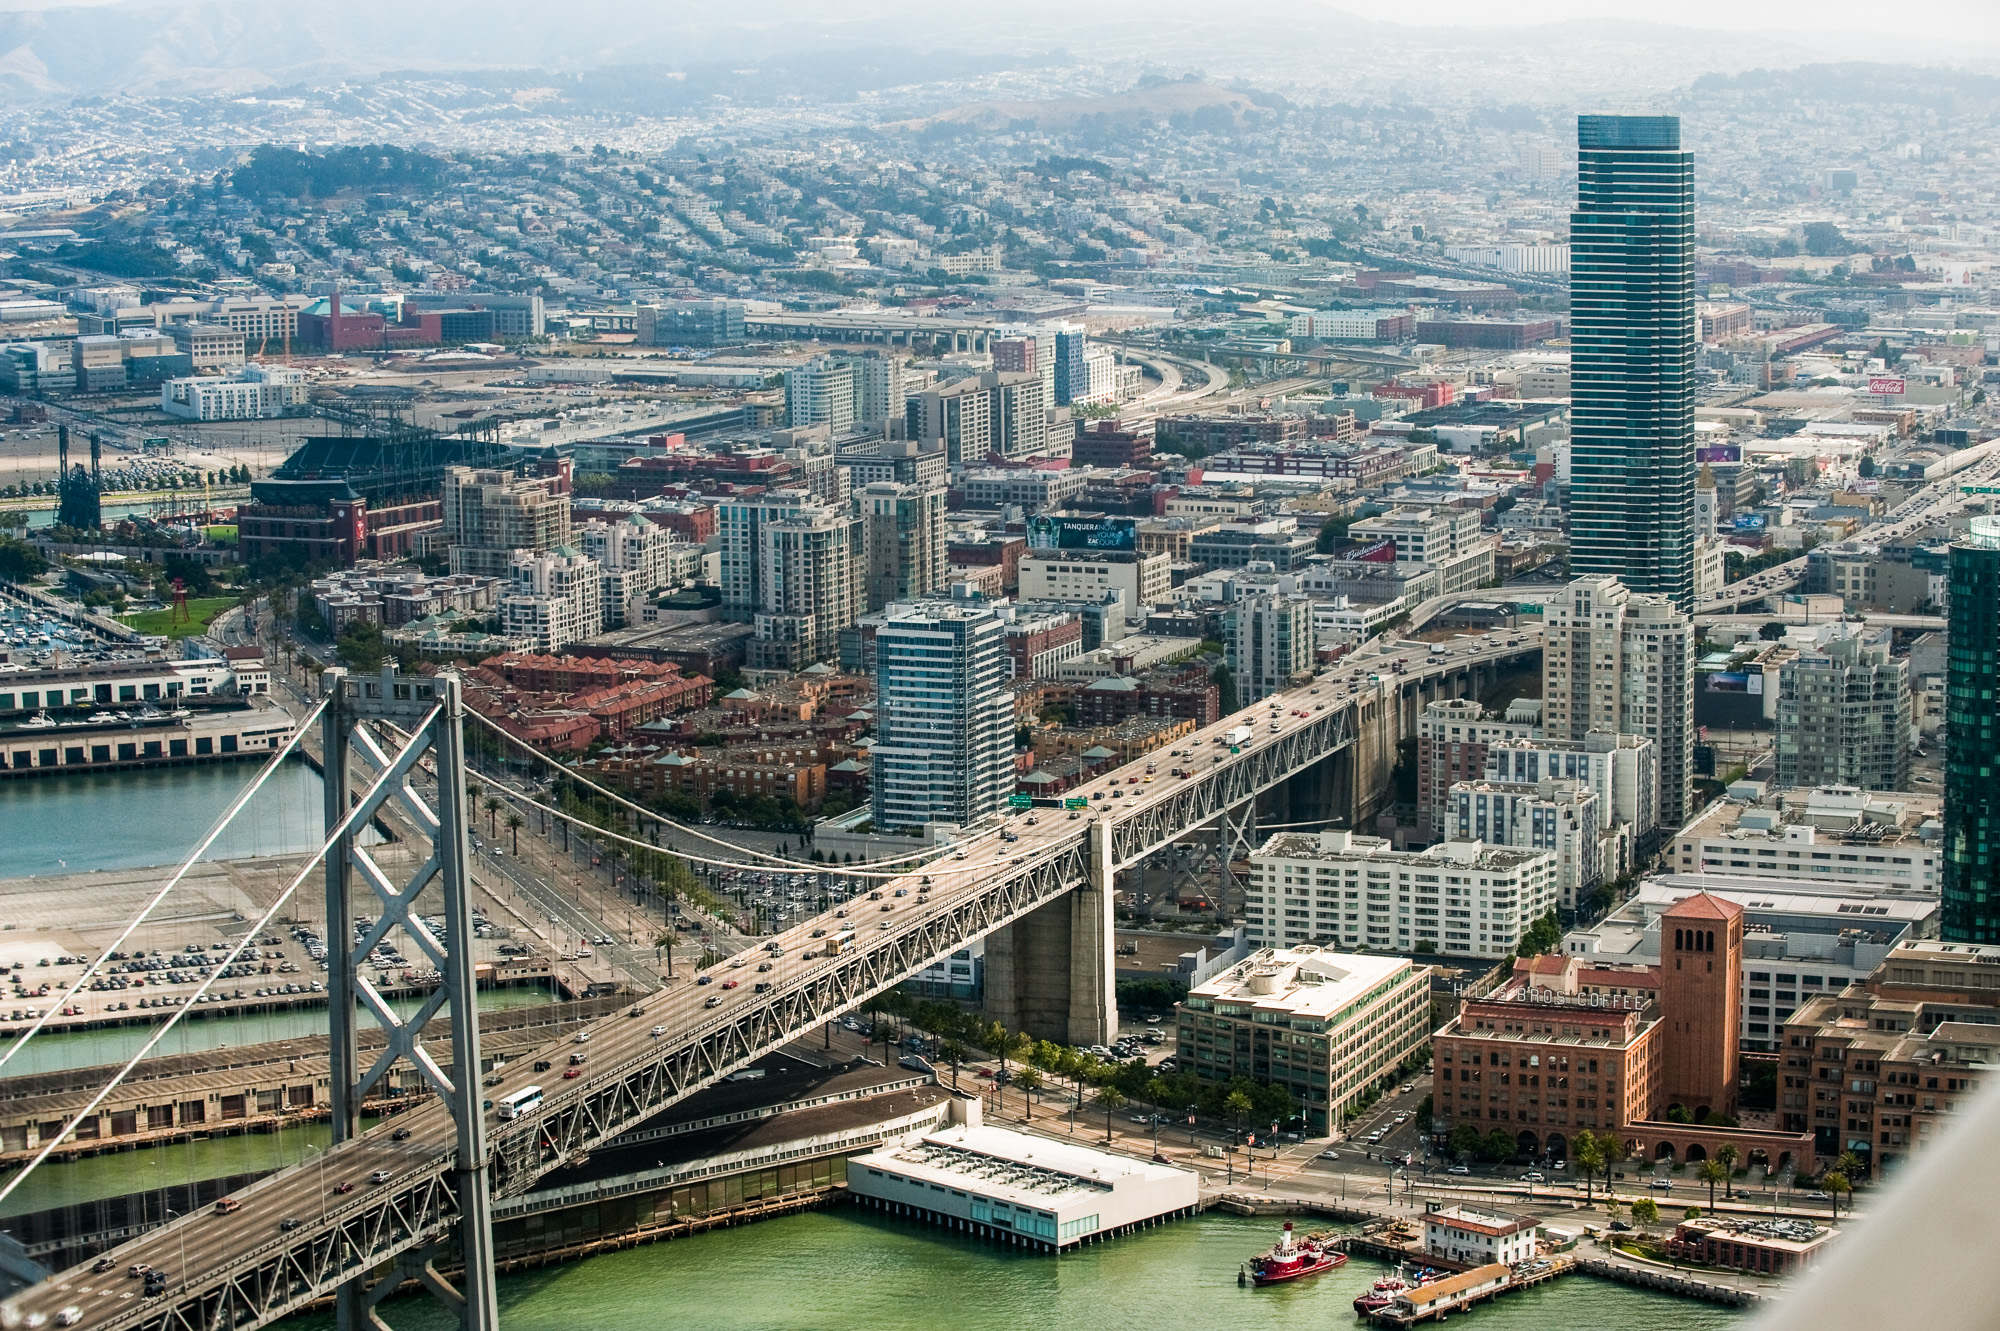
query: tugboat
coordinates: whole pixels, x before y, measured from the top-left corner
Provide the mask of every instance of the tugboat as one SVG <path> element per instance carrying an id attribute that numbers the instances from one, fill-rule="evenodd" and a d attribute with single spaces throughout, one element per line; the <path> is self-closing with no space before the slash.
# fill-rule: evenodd
<path id="1" fill-rule="evenodd" d="M 1406 1280 L 1404 1267 L 1400 1266 L 1395 1274 L 1376 1281 L 1371 1289 L 1356 1298 L 1352 1303 L 1356 1312 L 1365 1315 L 1394 1303 L 1395 1295 L 1412 1288 L 1419 1288 L 1442 1278 L 1443 1273 L 1431 1267 L 1424 1267 L 1412 1273 Z"/>
<path id="2" fill-rule="evenodd" d="M 1249 1259 L 1248 1268 L 1251 1282 L 1258 1287 L 1293 1280 L 1338 1268 L 1348 1262 L 1347 1254 L 1334 1249 L 1330 1243 L 1331 1235 L 1314 1234 L 1299 1238 L 1295 1237 L 1293 1226 L 1288 1220 L 1284 1225 L 1279 1241 L 1269 1251 Z"/>
<path id="3" fill-rule="evenodd" d="M 1399 1275 L 1377 1280 L 1371 1289 L 1353 1299 L 1353 1307 L 1357 1313 L 1365 1315 L 1390 1305 L 1397 1294 L 1410 1287 Z"/>

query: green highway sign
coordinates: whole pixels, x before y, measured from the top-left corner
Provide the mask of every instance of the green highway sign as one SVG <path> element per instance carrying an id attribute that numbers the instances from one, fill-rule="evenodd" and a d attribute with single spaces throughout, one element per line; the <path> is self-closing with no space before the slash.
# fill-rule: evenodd
<path id="1" fill-rule="evenodd" d="M 1026 809 L 1031 807 L 1032 802 L 1030 796 L 1017 794 L 1009 796 L 1008 803 L 1009 807 L 1015 809 Z"/>

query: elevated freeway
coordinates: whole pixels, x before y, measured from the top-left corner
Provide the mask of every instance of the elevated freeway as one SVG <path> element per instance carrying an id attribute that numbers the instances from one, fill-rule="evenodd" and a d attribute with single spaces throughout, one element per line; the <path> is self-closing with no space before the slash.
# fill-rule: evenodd
<path id="1" fill-rule="evenodd" d="M 1929 525 L 1944 521 L 1975 504 L 1990 501 L 1992 494 L 1985 489 L 2000 479 L 2000 447 L 1991 444 L 1964 451 L 1974 456 L 1956 465 L 1945 475 L 1926 484 L 1895 510 L 1889 522 L 1862 528 L 1855 539 L 1872 544 L 1900 540 Z M 1700 616 L 1752 611 L 1771 598 L 1795 591 L 1803 582 L 1808 560 L 1803 556 L 1761 571 L 1724 588 L 1718 595 L 1703 599 L 1695 609 Z"/>
<path id="2" fill-rule="evenodd" d="M 453 1179 L 461 1169 L 484 1169 L 496 1200 L 524 1195 L 546 1171 L 585 1159 L 592 1150 L 705 1086 L 838 1017 L 979 936 L 989 938 L 989 993 L 1006 1025 L 1085 1044 L 1106 1040 L 1116 1020 L 1112 959 L 1114 876 L 1157 848 L 1297 780 L 1326 821 L 1338 821 L 1385 783 L 1377 773 L 1350 771 L 1344 782 L 1327 769 L 1400 731 L 1422 697 L 1456 691 L 1539 651 L 1539 630 L 1519 629 L 1436 644 L 1374 644 L 1292 689 L 1263 700 L 1185 739 L 1177 749 L 1125 765 L 1070 793 L 1088 800 L 1088 809 L 1042 809 L 1012 817 L 915 873 L 881 880 L 880 887 L 558 1042 L 549 1042 L 485 1077 L 487 1159 L 460 1164 L 461 1131 L 439 1099 L 235 1194 L 231 1206 L 181 1218 L 117 1248 L 97 1265 L 72 1268 L 0 1305 L 0 1324 L 221 1331 L 262 1326 L 394 1261 L 398 1265 L 367 1294 L 368 1305 L 412 1276 L 451 1302 L 455 1297 L 421 1258 L 461 1217 Z M 125 1271 L 138 1262 L 165 1273 L 166 1289 L 151 1297 Z M 496 1104 L 535 1087 L 541 1103 L 518 1117 L 500 1118 Z"/>

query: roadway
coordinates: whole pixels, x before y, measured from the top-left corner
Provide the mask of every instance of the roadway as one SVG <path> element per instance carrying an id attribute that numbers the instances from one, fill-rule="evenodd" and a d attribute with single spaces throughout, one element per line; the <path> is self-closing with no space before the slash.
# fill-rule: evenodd
<path id="1" fill-rule="evenodd" d="M 1925 485 L 1895 510 L 1889 523 L 1871 525 L 1857 532 L 1855 539 L 1872 544 L 1897 541 L 1965 510 L 1975 499 L 1962 493 L 1960 487 L 1993 483 L 2000 475 L 2000 451 L 1989 447 L 1978 458 L 1948 475 Z M 1768 598 L 1795 590 L 1803 580 L 1807 561 L 1804 556 L 1770 567 L 1724 588 L 1722 592 L 1697 604 L 1696 614 L 1739 612 Z"/>
<path id="2" fill-rule="evenodd" d="M 534 1085 L 544 1093 L 540 1110 L 513 1121 L 490 1117 L 488 1170 L 496 1196 L 519 1195 L 550 1169 L 570 1162 L 703 1086 L 841 1015 L 943 955 L 1091 879 L 1093 856 L 1103 877 L 1351 743 L 1350 712 L 1356 701 L 1538 649 L 1538 636 L 1516 630 L 1430 645 L 1377 646 L 1194 733 L 1175 750 L 1136 760 L 1068 793 L 1089 800 L 1089 811 L 1044 809 L 1010 817 L 914 873 L 880 879 L 878 887 L 645 999 L 485 1078 L 489 1104 Z M 0 1319 L 75 1308 L 85 1327 L 261 1326 L 402 1253 L 436 1240 L 455 1222 L 456 1130 L 442 1102 L 432 1100 L 299 1166 L 236 1193 L 234 1209 L 182 1218 L 117 1249 L 103 1274 L 76 1267 L 0 1306 Z M 168 1272 L 167 1293 L 147 1300 L 124 1271 L 137 1262 Z"/>

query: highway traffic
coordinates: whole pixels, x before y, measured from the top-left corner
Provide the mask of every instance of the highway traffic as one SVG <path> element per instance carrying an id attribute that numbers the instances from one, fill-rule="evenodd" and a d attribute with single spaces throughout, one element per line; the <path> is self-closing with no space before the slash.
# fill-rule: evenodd
<path id="1" fill-rule="evenodd" d="M 609 1078 L 627 1076 L 804 985 L 856 953 L 931 922 L 1003 877 L 1071 852 L 1094 821 L 1123 821 L 1150 808 L 1202 774 L 1251 755 L 1374 690 L 1385 692 L 1481 661 L 1537 649 L 1539 634 L 1519 628 L 1437 643 L 1374 644 L 1337 662 L 1300 686 L 1257 702 L 1194 733 L 1169 750 L 1142 757 L 1065 793 L 1084 807 L 1021 810 L 909 874 L 881 878 L 835 908 L 743 950 L 553 1044 L 483 1075 L 488 1141 L 534 1131 L 536 1119 Z M 5 1325 L 45 1325 L 74 1307 L 73 1326 L 120 1327 L 160 1319 L 175 1302 L 387 1203 L 451 1172 L 457 1131 L 441 1102 L 429 1098 L 301 1166 L 241 1190 L 209 1212 L 181 1219 L 117 1249 L 97 1270 L 78 1268 L 25 1292 L 6 1307 Z M 817 1015 L 815 1025 L 857 1007 L 864 996 Z M 157 1292 L 148 1298 L 144 1269 L 166 1273 L 150 1283 Z M 543 1157 L 544 1170 L 562 1162 Z"/>

